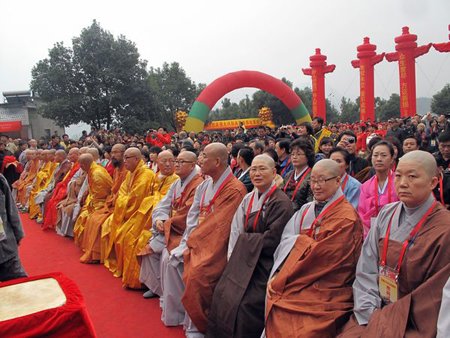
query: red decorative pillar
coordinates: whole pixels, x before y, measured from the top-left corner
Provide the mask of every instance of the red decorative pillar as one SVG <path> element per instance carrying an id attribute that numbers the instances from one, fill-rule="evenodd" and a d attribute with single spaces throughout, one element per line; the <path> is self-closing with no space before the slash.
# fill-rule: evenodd
<path id="1" fill-rule="evenodd" d="M 360 69 L 360 120 L 365 121 L 369 119 L 373 122 L 375 117 L 374 108 L 374 65 L 375 65 L 383 60 L 385 53 L 376 55 L 376 45 L 370 44 L 370 39 L 365 36 L 363 44 L 357 47 L 357 58 L 360 59 L 351 61 L 352 67 Z"/>
<path id="2" fill-rule="evenodd" d="M 312 77 L 312 103 L 313 115 L 314 117 L 318 116 L 323 118 L 326 122 L 326 112 L 325 89 L 325 74 L 330 73 L 334 71 L 336 66 L 334 65 L 327 65 L 326 58 L 327 60 L 327 56 L 321 54 L 321 51 L 318 47 L 316 50 L 316 54 L 310 57 L 310 68 L 302 69 L 303 73 Z"/>
<path id="3" fill-rule="evenodd" d="M 401 109 L 401 117 L 414 116 L 416 113 L 416 95 L 415 72 L 415 58 L 416 58 L 427 53 L 431 47 L 432 43 L 418 47 L 416 41 L 418 36 L 409 33 L 409 27 L 403 27 L 401 36 L 395 38 L 396 46 L 396 52 L 385 54 L 386 58 L 389 62 L 398 61 L 399 63 L 400 85 Z"/>
<path id="4" fill-rule="evenodd" d="M 433 44 L 433 47 L 439 52 L 450 52 L 450 40 L 449 42 L 436 44 Z M 448 28 L 450 32 L 450 24 L 448 27 Z M 449 35 L 449 41 L 450 39 L 450 33 Z"/>

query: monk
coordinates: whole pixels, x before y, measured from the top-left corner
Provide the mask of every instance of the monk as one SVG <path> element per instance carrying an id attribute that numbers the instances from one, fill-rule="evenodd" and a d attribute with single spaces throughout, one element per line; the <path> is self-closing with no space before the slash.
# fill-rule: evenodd
<path id="1" fill-rule="evenodd" d="M 310 184 L 314 195 L 314 201 L 306 204 L 291 218 L 284 230 L 281 241 L 274 255 L 274 262 L 267 288 L 267 299 L 265 336 L 269 338 L 278 337 L 287 337 L 330 338 L 336 336 L 350 316 L 353 306 L 353 295 L 351 286 L 354 280 L 355 270 L 363 240 L 363 229 L 361 221 L 354 207 L 346 200 L 340 187 L 340 167 L 334 160 L 324 159 L 315 164 L 311 172 Z"/>
<path id="2" fill-rule="evenodd" d="M 264 328 L 264 320 L 265 300 L 267 283 L 273 264 L 273 255 L 280 242 L 284 228 L 294 212 L 291 200 L 282 190 L 278 189 L 275 180 L 277 174 L 274 160 L 267 155 L 257 155 L 252 162 L 250 169 L 250 178 L 256 190 L 246 195 L 237 210 L 232 221 L 228 252 L 229 261 L 215 289 L 210 314 L 208 318 L 208 329 L 205 337 L 218 338 L 227 337 L 260 338 Z M 296 157 L 291 153 L 292 163 Z"/>
<path id="3" fill-rule="evenodd" d="M 26 186 L 25 198 L 26 204 L 23 204 L 24 207 L 19 210 L 23 212 L 25 213 L 29 212 L 30 194 L 34 187 L 40 171 L 44 169 L 47 163 L 46 157 L 47 159 L 47 154 L 49 150 L 38 149 L 37 151 L 38 165 L 36 174 L 32 182 Z"/>
<path id="4" fill-rule="evenodd" d="M 30 157 L 29 166 L 27 171 L 23 178 L 13 184 L 13 188 L 17 189 L 16 200 L 19 204 L 19 211 L 24 212 L 28 210 L 27 205 L 28 200 L 26 194 L 27 189 L 34 181 L 36 177 L 38 171 L 39 163 L 38 153 L 34 150 L 30 150 Z"/>
<path id="5" fill-rule="evenodd" d="M 58 213 L 57 206 L 66 196 L 67 192 L 67 187 L 69 183 L 72 179 L 75 174 L 79 171 L 80 167 L 78 160 L 80 153 L 80 148 L 73 148 L 69 151 L 68 158 L 72 164 L 72 168 L 70 170 L 66 175 L 62 181 L 56 184 L 55 189 L 51 192 L 51 196 L 49 200 L 45 203 L 45 210 L 46 210 L 43 221 L 43 230 L 50 228 L 54 229 L 56 226 Z"/>
<path id="6" fill-rule="evenodd" d="M 122 281 L 123 287 L 138 289 L 142 288 L 142 284 L 139 280 L 140 268 L 137 258 L 138 253 L 143 249 L 150 238 L 152 233 L 150 229 L 152 224 L 151 220 L 154 207 L 165 197 L 170 187 L 179 177 L 174 173 L 175 167 L 174 162 L 175 160 L 173 154 L 169 151 L 162 151 L 157 158 L 158 168 L 160 168 L 159 173 L 155 176 L 150 193 L 142 202 L 137 214 L 133 226 L 126 232 L 123 242 L 123 266 Z M 129 224 L 124 224 L 125 229 Z"/>
<path id="7" fill-rule="evenodd" d="M 450 229 L 449 224 L 450 212 L 434 199 L 433 190 L 438 182 L 438 171 L 435 159 L 430 153 L 423 151 L 412 151 L 401 157 L 395 172 L 394 184 L 399 201 L 386 205 L 379 213 L 365 240 L 356 272 L 356 279 L 353 285 L 354 299 L 354 315 L 346 326 L 341 337 L 435 337 L 437 333 L 437 324 L 444 286 L 450 277 L 450 246 Z"/>
<path id="8" fill-rule="evenodd" d="M 197 156 L 192 152 L 188 151 L 184 151 L 180 153 L 175 162 L 175 172 L 180 178 L 173 183 L 165 197 L 158 203 L 153 212 L 152 217 L 152 221 L 153 231 L 152 236 L 147 245 L 141 253 L 142 260 L 139 280 L 150 289 L 144 294 L 144 298 L 150 298 L 158 296 L 165 301 L 161 301 L 163 313 L 161 319 L 166 326 L 173 326 L 182 325 L 184 320 L 185 314 L 184 309 L 181 303 L 181 294 L 176 298 L 172 297 L 172 288 L 177 287 L 169 284 L 162 286 L 165 273 L 168 267 L 168 259 L 171 251 L 179 245 L 186 226 L 186 220 L 189 210 L 192 205 L 197 187 L 203 180 L 196 166 Z M 178 280 L 182 282 L 181 275 Z"/>
<path id="9" fill-rule="evenodd" d="M 103 225 L 108 217 L 113 213 L 116 200 L 119 194 L 119 190 L 127 174 L 123 159 L 125 148 L 124 144 L 116 144 L 112 147 L 111 154 L 111 161 L 114 169 L 112 183 L 111 192 L 105 202 L 104 206 L 90 214 L 86 221 L 84 233 L 81 247 L 84 253 L 80 259 L 80 263 L 93 263 L 98 261 L 103 264 L 104 262 L 104 254 L 105 248 L 101 246 L 101 236 L 103 229 L 102 225 Z"/>
<path id="10" fill-rule="evenodd" d="M 24 156 L 25 158 L 26 163 L 25 163 L 23 172 L 20 175 L 18 180 L 12 184 L 12 196 L 18 207 L 22 207 L 18 201 L 17 197 L 18 193 L 17 189 L 22 185 L 26 177 L 28 176 L 31 164 L 32 164 L 31 158 L 32 150 L 28 149 L 26 149 L 21 155 L 23 154 L 23 158 Z"/>
<path id="11" fill-rule="evenodd" d="M 45 201 L 50 199 L 52 194 L 53 190 L 58 183 L 62 181 L 67 173 L 71 167 L 71 163 L 68 159 L 65 150 L 57 150 L 55 153 L 55 161 L 58 165 L 55 170 L 55 171 L 48 184 L 42 189 L 37 193 L 34 199 L 36 205 L 39 209 L 39 213 L 36 221 L 39 225 L 43 223 L 43 217 L 45 210 Z"/>
<path id="12" fill-rule="evenodd" d="M 150 195 L 151 190 L 155 174 L 145 165 L 141 158 L 141 154 L 139 149 L 134 147 L 126 150 L 124 154 L 124 163 L 125 167 L 128 172 L 125 180 L 120 187 L 119 194 L 116 200 L 113 214 L 107 219 L 102 227 L 102 240 L 107 242 L 105 253 L 105 260 L 104 264 L 114 275 L 121 276 L 122 260 L 120 263 L 120 268 L 118 268 L 118 258 L 122 259 L 122 245 L 125 234 L 123 225 L 127 223 L 127 227 L 131 227 L 134 223 L 139 209 L 144 198 Z M 103 234 L 103 230 L 108 233 Z"/>
<path id="13" fill-rule="evenodd" d="M 97 210 L 103 208 L 107 198 L 111 194 L 112 179 L 106 169 L 95 163 L 94 157 L 88 153 L 80 156 L 79 160 L 80 166 L 87 175 L 86 181 L 88 186 L 88 195 L 82 209 L 80 214 L 77 219 L 74 226 L 74 238 L 75 244 L 80 245 L 82 244 L 82 240 L 87 219 Z"/>
<path id="14" fill-rule="evenodd" d="M 227 250 L 232 218 L 247 191 L 245 187 L 232 173 L 228 165 L 228 154 L 226 146 L 220 143 L 211 143 L 204 149 L 202 173 L 211 177 L 198 186 L 192 206 L 187 217 L 186 230 L 178 247 L 172 250 L 169 260 L 171 265 L 177 268 L 179 274 L 183 272 L 183 261 L 184 263 L 184 271 L 183 278 L 185 289 L 181 299 L 186 311 L 185 328 L 187 337 L 201 337 L 206 331 L 208 318 L 214 289 L 227 263 Z M 177 276 L 172 274 L 173 284 L 177 284 L 176 280 Z"/>
<path id="15" fill-rule="evenodd" d="M 59 164 L 55 159 L 56 150 L 52 149 L 52 150 L 44 150 L 45 158 L 45 164 L 41 168 L 37 175 L 35 183 L 30 193 L 29 202 L 29 219 L 41 218 L 42 216 L 39 207 L 35 202 L 35 198 L 38 193 L 49 185 L 54 173 L 55 173 L 56 169 Z"/>

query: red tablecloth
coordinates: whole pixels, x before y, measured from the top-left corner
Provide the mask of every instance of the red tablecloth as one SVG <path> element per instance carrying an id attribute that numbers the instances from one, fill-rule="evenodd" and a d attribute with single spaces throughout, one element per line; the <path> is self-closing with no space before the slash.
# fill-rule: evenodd
<path id="1" fill-rule="evenodd" d="M 50 273 L 45 275 L 19 279 L 3 283 L 0 283 L 0 287 L 46 278 L 53 278 L 57 280 L 67 299 L 66 304 L 60 307 L 41 311 L 28 315 L 4 321 L 0 321 L 0 337 L 16 338 L 33 337 L 56 337 L 60 338 L 73 337 L 91 338 L 96 336 L 93 325 L 85 307 L 84 299 L 79 289 L 75 283 L 61 273 Z"/>

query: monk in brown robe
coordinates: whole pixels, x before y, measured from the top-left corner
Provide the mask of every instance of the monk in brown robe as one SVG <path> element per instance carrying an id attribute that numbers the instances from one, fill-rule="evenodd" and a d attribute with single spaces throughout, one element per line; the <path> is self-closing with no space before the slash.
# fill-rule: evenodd
<path id="1" fill-rule="evenodd" d="M 229 261 L 215 289 L 210 314 L 208 320 L 208 329 L 205 337 L 218 338 L 232 337 L 253 338 L 260 338 L 264 328 L 264 320 L 265 300 L 267 283 L 273 264 L 273 255 L 280 242 L 284 228 L 294 212 L 291 201 L 283 191 L 277 188 L 275 181 L 276 174 L 275 161 L 267 155 L 259 155 L 253 159 L 250 169 L 250 177 L 256 190 L 246 195 L 237 210 L 232 221 L 228 252 Z"/>
<path id="2" fill-rule="evenodd" d="M 72 179 L 75 174 L 79 171 L 80 167 L 78 160 L 80 153 L 80 149 L 76 148 L 72 148 L 69 152 L 68 157 L 69 161 L 72 163 L 72 167 L 62 180 L 56 185 L 54 190 L 48 194 L 51 196 L 45 203 L 45 212 L 43 222 L 43 229 L 52 228 L 53 230 L 56 226 L 58 213 L 57 206 L 66 196 L 67 192 L 67 187 L 69 183 Z M 46 196 L 46 201 L 48 197 Z"/>
<path id="3" fill-rule="evenodd" d="M 199 185 L 195 194 L 194 201 L 187 218 L 187 227 L 179 246 L 173 250 L 170 257 L 171 263 L 184 261 L 184 273 L 183 277 L 185 288 L 182 298 L 183 304 L 186 310 L 186 337 L 195 337 L 206 332 L 207 324 L 207 318 L 209 314 L 214 289 L 227 263 L 227 253 L 231 222 L 237 208 L 247 192 L 245 187 L 232 173 L 228 165 L 228 153 L 225 145 L 218 143 L 212 143 L 204 149 L 202 173 L 211 177 Z"/>
<path id="4" fill-rule="evenodd" d="M 39 167 L 39 160 L 37 151 L 33 150 L 30 150 L 30 158 L 29 165 L 28 169 L 23 177 L 13 184 L 13 188 L 17 189 L 17 195 L 16 200 L 19 204 L 19 210 L 24 212 L 28 210 L 27 205 L 27 189 L 33 182 L 36 177 Z M 28 167 L 28 161 L 27 164 Z"/>
<path id="5" fill-rule="evenodd" d="M 119 192 L 120 187 L 125 179 L 127 174 L 123 159 L 125 148 L 124 144 L 117 144 L 112 147 L 111 156 L 111 161 L 114 167 L 112 188 L 111 189 L 111 193 L 107 199 L 103 208 L 94 211 L 88 218 L 86 223 L 81 248 L 85 251 L 80 260 L 81 263 L 91 263 L 98 261 L 104 264 L 104 258 L 101 254 L 101 239 L 102 225 L 113 212 L 115 203 Z"/>
<path id="6" fill-rule="evenodd" d="M 336 337 L 343 324 L 347 321 L 351 314 L 353 306 L 352 284 L 355 276 L 355 270 L 363 240 L 363 228 L 357 212 L 345 198 L 340 187 L 340 166 L 332 160 L 324 159 L 315 164 L 311 172 L 310 182 L 314 197 L 314 201 L 306 204 L 293 216 L 285 228 L 281 242 L 274 255 L 274 263 L 267 289 L 267 299 L 265 335 L 269 338 L 281 337 L 292 338 L 296 337 L 321 338 Z"/>
<path id="7" fill-rule="evenodd" d="M 435 159 L 430 153 L 422 151 L 412 151 L 401 157 L 395 173 L 395 189 L 400 201 L 386 205 L 380 212 L 364 243 L 361 255 L 356 272 L 356 279 L 353 286 L 354 298 L 354 314 L 340 337 L 435 337 L 437 333 L 437 325 L 443 289 L 450 276 L 450 229 L 449 224 L 450 212 L 434 199 L 433 190 L 438 182 L 438 173 Z"/>

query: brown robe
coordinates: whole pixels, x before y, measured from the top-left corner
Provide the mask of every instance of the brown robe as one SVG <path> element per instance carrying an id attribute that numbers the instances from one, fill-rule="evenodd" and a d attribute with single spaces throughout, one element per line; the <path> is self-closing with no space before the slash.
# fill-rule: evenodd
<path id="1" fill-rule="evenodd" d="M 62 220 L 62 212 L 64 212 L 68 217 L 72 217 L 75 206 L 77 202 L 77 198 L 86 177 L 88 175 L 84 172 L 70 185 L 66 198 L 57 205 L 58 215 L 56 226 L 60 229 L 60 224 Z"/>
<path id="2" fill-rule="evenodd" d="M 363 231 L 360 219 L 354 207 L 344 198 L 331 208 L 320 221 L 320 230 L 316 235 L 316 240 L 308 236 L 309 229 L 301 232 L 272 285 L 275 292 L 271 299 L 267 299 L 266 322 L 266 338 L 294 338 L 301 337 L 316 338 L 336 337 L 339 329 L 350 317 L 353 307 L 352 284 L 354 280 L 356 266 L 361 250 L 363 239 Z"/>
<path id="3" fill-rule="evenodd" d="M 354 315 L 345 327 L 344 331 L 340 337 L 345 338 L 362 337 L 366 338 L 385 337 L 393 338 L 400 337 L 412 338 L 419 337 L 435 337 L 437 333 L 437 323 L 444 286 L 450 276 L 450 229 L 449 224 L 450 213 L 439 202 L 423 224 L 413 245 L 403 259 L 399 277 L 399 300 L 382 308 L 373 313 L 367 326 L 359 326 Z M 397 264 L 403 244 L 389 239 L 386 261 L 387 266 L 393 267 Z M 379 242 L 379 251 L 384 249 L 384 236 Z"/>
<path id="4" fill-rule="evenodd" d="M 182 297 L 183 304 L 192 321 L 200 332 L 206 332 L 207 326 L 207 320 L 210 310 L 214 289 L 227 263 L 227 253 L 231 222 L 235 212 L 247 192 L 246 188 L 234 175 L 225 185 L 214 203 L 213 210 L 206 216 L 204 220 L 189 236 L 187 242 L 188 249 L 184 252 L 184 269 L 183 280 L 185 284 L 185 290 Z"/>
<path id="5" fill-rule="evenodd" d="M 264 329 L 265 298 L 267 283 L 274 262 L 273 255 L 280 241 L 285 226 L 293 214 L 293 210 L 291 201 L 282 190 L 277 189 L 266 203 L 259 217 L 254 231 L 252 226 L 248 226 L 245 232 L 239 236 L 227 265 L 215 289 L 210 314 L 208 318 L 208 329 L 205 338 L 223 338 L 228 337 L 259 338 Z M 251 212 L 248 218 L 248 224 L 253 225 L 259 211 Z M 245 212 L 250 204 L 246 203 Z M 245 218 L 246 213 L 238 216 Z"/>

